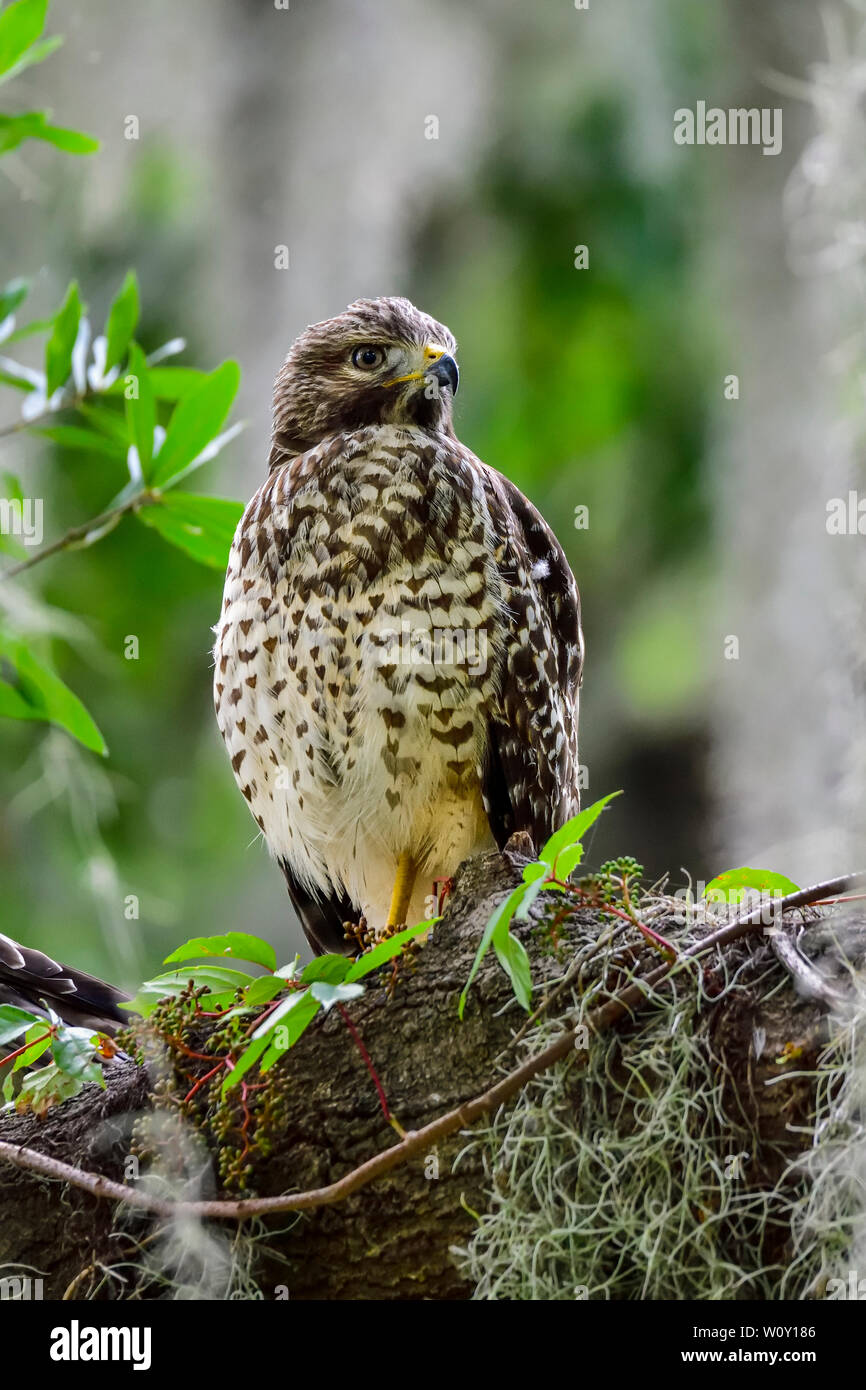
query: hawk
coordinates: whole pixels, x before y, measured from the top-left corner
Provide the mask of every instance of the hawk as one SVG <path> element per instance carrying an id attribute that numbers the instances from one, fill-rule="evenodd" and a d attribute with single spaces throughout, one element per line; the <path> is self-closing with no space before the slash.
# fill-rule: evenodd
<path id="1" fill-rule="evenodd" d="M 214 650 L 216 715 L 237 783 L 282 874 L 306 935 L 315 951 L 351 952 L 346 925 L 364 918 L 372 931 L 423 920 L 431 883 L 451 877 L 462 859 L 504 844 L 515 831 L 527 831 L 537 847 L 578 808 L 577 722 L 583 655 L 578 591 L 564 552 L 544 519 L 517 487 L 474 455 L 456 438 L 451 415 L 459 378 L 452 332 L 404 298 L 360 299 L 334 318 L 310 326 L 297 338 L 276 379 L 268 478 L 246 507 L 232 544 Z"/>

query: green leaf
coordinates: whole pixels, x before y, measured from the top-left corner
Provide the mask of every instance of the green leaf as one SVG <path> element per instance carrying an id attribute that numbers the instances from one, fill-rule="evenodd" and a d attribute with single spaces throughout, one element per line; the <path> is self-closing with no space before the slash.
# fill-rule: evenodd
<path id="1" fill-rule="evenodd" d="M 528 1011 L 530 1007 L 531 993 L 531 971 L 529 957 L 521 941 L 510 932 L 506 932 L 501 940 L 497 939 L 498 933 L 494 935 L 494 948 L 501 965 L 511 981 L 515 995 L 523 1008 Z"/>
<path id="2" fill-rule="evenodd" d="M 59 1022 L 50 1048 L 56 1064 L 61 1071 L 84 1082 L 95 1082 L 105 1087 L 103 1070 L 96 1058 L 93 1030 L 81 1027 L 71 1027 Z"/>
<path id="3" fill-rule="evenodd" d="M 1 1005 L 0 1010 L 0 1044 L 4 1044 L 25 1033 L 31 1027 L 41 1021 L 44 1031 L 45 1021 L 34 1014 L 11 1005 Z"/>
<path id="4" fill-rule="evenodd" d="M 127 273 L 122 286 L 110 307 L 106 323 L 105 334 L 107 341 L 105 368 L 106 372 L 120 362 L 129 344 L 138 322 L 140 313 L 140 304 L 137 280 L 134 270 Z"/>
<path id="5" fill-rule="evenodd" d="M 50 398 L 54 391 L 66 382 L 70 374 L 72 353 L 77 334 L 82 311 L 82 307 L 76 282 L 72 282 L 68 288 L 65 298 L 55 318 L 53 330 L 45 349 L 46 395 Z"/>
<path id="6" fill-rule="evenodd" d="M 237 362 L 229 360 L 205 377 L 198 387 L 181 398 L 173 411 L 152 479 L 154 485 L 164 486 L 181 475 L 219 432 L 226 418 L 239 386 L 240 372 Z"/>
<path id="7" fill-rule="evenodd" d="M 87 748 L 104 755 L 108 750 L 102 735 L 81 701 L 51 670 L 36 658 L 23 641 L 0 632 L 0 715 L 21 719 L 42 720 L 56 724 L 65 729 Z M 14 686 L 3 669 L 4 662 L 13 668 L 17 679 Z"/>
<path id="8" fill-rule="evenodd" d="M 272 971 L 276 969 L 276 956 L 273 948 L 269 943 L 254 935 L 237 932 L 231 932 L 223 935 L 193 938 L 185 943 L 164 959 L 166 964 L 210 956 L 228 956 L 262 965 Z"/>
<path id="9" fill-rule="evenodd" d="M 29 391 L 34 389 L 37 383 L 34 379 L 34 375 L 39 376 L 22 365 L 4 356 L 3 361 L 3 370 L 4 378 L 8 384 L 14 385 L 18 389 Z M 25 428 L 23 421 L 19 427 Z"/>
<path id="10" fill-rule="evenodd" d="M 237 1085 L 257 1060 L 262 1059 L 260 1070 L 267 1071 L 298 1040 L 320 1008 L 320 1002 L 309 989 L 294 993 L 281 1003 L 259 1026 L 253 1033 L 251 1041 L 223 1082 L 222 1095 Z M 278 1038 L 274 1037 L 277 1029 L 281 1030 Z"/>
<path id="11" fill-rule="evenodd" d="M 24 1040 L 28 1045 L 25 1051 L 21 1052 L 12 1065 L 13 1072 L 25 1069 L 32 1065 L 51 1045 L 51 1037 L 46 1034 L 46 1020 L 44 1018 L 38 1020 L 26 1033 Z"/>
<path id="12" fill-rule="evenodd" d="M 0 74 L 5 73 L 18 63 L 25 51 L 39 39 L 44 29 L 47 15 L 48 0 L 16 0 L 0 13 Z"/>
<path id="13" fill-rule="evenodd" d="M 84 1082 L 81 1078 L 63 1071 L 54 1063 L 30 1071 L 14 1103 L 19 1114 L 31 1109 L 37 1116 L 42 1116 L 53 1106 L 73 1097 L 81 1091 Z"/>
<path id="14" fill-rule="evenodd" d="M 462 1021 L 469 989 L 497 932 L 505 933 L 528 888 L 527 883 L 520 883 L 494 912 L 488 922 L 483 933 L 468 977 L 458 1003 L 458 1014 Z"/>
<path id="15" fill-rule="evenodd" d="M 29 290 L 29 284 L 24 278 L 17 278 L 8 282 L 0 292 L 0 322 L 4 321 L 25 299 Z"/>
<path id="16" fill-rule="evenodd" d="M 800 891 L 799 886 L 785 876 L 771 871 L 742 867 L 721 873 L 706 886 L 704 894 L 705 900 L 718 900 L 730 903 L 741 902 L 749 891 L 767 895 L 785 896 Z"/>
<path id="17" fill-rule="evenodd" d="M 557 857 L 557 877 L 563 881 L 567 881 L 573 871 L 582 860 L 583 856 L 583 846 L 580 842 L 570 847 L 560 851 Z"/>
<path id="18" fill-rule="evenodd" d="M 172 988 L 172 992 L 181 992 L 191 980 L 197 989 L 205 985 L 209 992 L 223 991 L 228 987 L 234 990 L 247 987 L 253 978 L 249 973 L 227 967 L 213 965 L 193 966 L 177 971 L 164 973 L 154 978 L 146 984 L 158 989 L 168 983 Z"/>
<path id="19" fill-rule="evenodd" d="M 300 976 L 300 982 L 306 985 L 316 981 L 322 980 L 331 983 L 339 983 L 347 976 L 351 968 L 351 962 L 348 957 L 332 953 L 328 953 L 315 958 L 305 966 Z"/>
<path id="20" fill-rule="evenodd" d="M 23 503 L 24 499 L 23 491 L 20 480 L 17 476 L 10 471 L 4 470 L 0 477 L 0 494 L 5 498 L 12 500 L 16 500 Z"/>
<path id="21" fill-rule="evenodd" d="M 248 973 L 215 966 L 190 966 L 184 970 L 164 973 L 144 982 L 139 988 L 133 1000 L 120 1006 L 125 1010 L 148 1017 L 163 998 L 181 995 L 192 980 L 196 988 L 206 987 L 210 995 L 218 996 L 228 992 L 232 997 L 236 991 L 249 985 L 252 978 Z"/>
<path id="22" fill-rule="evenodd" d="M 78 413 L 91 423 L 102 433 L 117 443 L 124 453 L 128 446 L 128 434 L 127 425 L 124 415 L 109 407 L 82 402 L 78 406 Z"/>
<path id="23" fill-rule="evenodd" d="M 0 553 L 10 556 L 17 562 L 23 561 L 27 559 L 27 551 L 25 546 L 18 541 L 16 537 L 6 534 L 0 529 Z"/>
<path id="24" fill-rule="evenodd" d="M 0 498 L 16 501 L 23 505 L 24 501 L 23 492 L 19 479 L 9 471 L 0 474 Z M 18 560 L 27 559 L 27 548 L 17 537 L 6 530 L 0 524 L 0 551 L 13 556 Z"/>
<path id="25" fill-rule="evenodd" d="M 100 142 L 95 138 L 83 132 L 73 129 L 46 124 L 39 132 L 37 138 L 46 142 L 67 153 L 82 155 L 97 152 L 100 147 Z"/>
<path id="26" fill-rule="evenodd" d="M 25 699 L 13 688 L 0 680 L 0 717 L 7 717 L 22 720 L 37 719 L 39 717 Z"/>
<path id="27" fill-rule="evenodd" d="M 312 997 L 318 1000 L 327 1013 L 336 1003 L 352 1000 L 364 994 L 366 989 L 363 985 L 355 983 L 345 983 L 331 984 L 322 980 L 312 983 L 309 991 Z"/>
<path id="28" fill-rule="evenodd" d="M 183 550 L 200 563 L 222 570 L 227 566 L 229 552 L 236 528 L 244 510 L 243 504 L 226 499 L 209 497 L 181 492 L 170 492 L 161 496 L 159 502 L 139 509 L 135 514 L 140 521 L 156 530 L 168 541 Z"/>
<path id="29" fill-rule="evenodd" d="M 618 791 L 604 797 L 572 818 L 551 836 L 539 854 L 538 859 L 555 870 L 557 857 L 562 851 L 581 841 L 585 833 L 600 815 L 612 799 L 622 793 Z"/>
<path id="30" fill-rule="evenodd" d="M 245 989 L 244 1002 L 247 1007 L 257 1007 L 274 999 L 285 987 L 285 980 L 276 975 L 266 975 L 257 978 Z"/>
<path id="31" fill-rule="evenodd" d="M 67 425 L 59 425 L 32 430 L 33 434 L 43 437 L 64 448 L 110 457 L 117 461 L 124 459 L 125 449 L 104 435 L 77 426 Z"/>
<path id="32" fill-rule="evenodd" d="M 295 996 L 297 1004 L 287 1017 L 279 1022 L 279 1033 L 275 1037 L 273 1031 L 268 1033 L 269 1047 L 260 1064 L 260 1071 L 266 1072 L 292 1047 L 296 1044 L 320 1009 L 320 1003 L 309 990 Z"/>
<path id="33" fill-rule="evenodd" d="M 288 1016 L 297 1009 L 302 1001 L 311 997 L 308 990 L 293 992 L 270 1014 L 257 1027 L 252 1034 L 253 1041 L 271 1033 Z"/>
<path id="34" fill-rule="evenodd" d="M 206 373 L 198 369 L 187 367 L 172 367 L 150 366 L 149 370 L 151 383 L 155 397 L 159 400 L 178 401 L 198 389 L 206 377 Z M 117 379 L 105 393 L 110 396 L 123 394 L 123 379 Z"/>
<path id="35" fill-rule="evenodd" d="M 345 976 L 345 981 L 349 983 L 364 977 L 381 966 L 394 957 L 402 950 L 403 945 L 431 930 L 439 918 L 433 918 L 407 928 L 378 944 L 354 961 Z"/>
<path id="36" fill-rule="evenodd" d="M 18 147 L 27 139 L 39 139 L 67 152 L 75 154 L 89 154 L 99 149 L 99 142 L 86 134 L 75 130 L 51 125 L 48 120 L 49 112 L 38 111 L 12 116 L 0 114 L 0 154 L 6 153 Z"/>
<path id="37" fill-rule="evenodd" d="M 538 876 L 526 886 L 526 890 L 519 905 L 514 914 L 516 920 L 527 920 L 531 905 L 539 895 L 545 885 L 545 878 Z"/>
<path id="38" fill-rule="evenodd" d="M 44 61 L 62 45 L 64 41 L 62 36 L 55 36 L 38 41 L 25 51 L 13 65 L 0 75 L 0 85 L 15 78 L 23 71 Z"/>
<path id="39" fill-rule="evenodd" d="M 0 370 L 0 383 L 25 392 L 32 392 L 35 388 L 35 383 L 24 379 L 6 371 Z"/>
<path id="40" fill-rule="evenodd" d="M 206 374 L 197 369 L 185 367 L 163 367 L 157 366 L 150 368 L 155 394 L 159 400 L 177 401 L 189 395 L 198 389 Z"/>

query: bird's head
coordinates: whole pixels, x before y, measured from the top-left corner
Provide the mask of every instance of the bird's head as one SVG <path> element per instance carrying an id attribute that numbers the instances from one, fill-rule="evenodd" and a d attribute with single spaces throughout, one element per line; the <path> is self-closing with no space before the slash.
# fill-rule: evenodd
<path id="1" fill-rule="evenodd" d="M 407 424 L 451 434 L 452 399 L 457 389 L 456 341 L 448 329 L 401 297 L 356 300 L 340 316 L 309 326 L 294 342 L 275 382 L 273 442 L 270 461 L 272 468 L 332 435 L 378 424 Z"/>

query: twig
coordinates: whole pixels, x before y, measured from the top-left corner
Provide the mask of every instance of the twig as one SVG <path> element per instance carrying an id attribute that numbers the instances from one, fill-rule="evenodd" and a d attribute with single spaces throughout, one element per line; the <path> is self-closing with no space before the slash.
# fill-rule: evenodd
<path id="1" fill-rule="evenodd" d="M 28 429 L 37 428 L 55 417 L 61 412 L 78 410 L 81 406 L 88 403 L 99 394 L 91 389 L 86 389 L 83 393 L 75 392 L 55 408 L 47 408 L 31 419 L 20 419 L 0 428 L 0 440 L 11 437 Z"/>
<path id="2" fill-rule="evenodd" d="M 98 1268 L 106 1268 L 97 1261 L 88 1265 L 78 1272 L 66 1288 L 62 1296 L 61 1301 L 68 1301 L 72 1300 L 75 1292 L 82 1282 L 89 1276 L 96 1272 Z"/>
<path id="3" fill-rule="evenodd" d="M 837 988 L 819 972 L 809 960 L 801 954 L 795 942 L 780 928 L 769 933 L 771 946 L 778 960 L 793 978 L 804 997 L 817 1000 L 831 1010 L 843 1007 L 850 1002 L 846 994 Z"/>
<path id="4" fill-rule="evenodd" d="M 37 426 L 44 422 L 53 412 L 46 411 L 30 420 L 26 420 L 22 419 L 0 428 L 0 440 L 11 437 L 20 432 L 28 428 Z"/>
<path id="5" fill-rule="evenodd" d="M 91 1173 L 31 1149 L 0 1140 L 0 1157 L 23 1169 L 66 1182 L 97 1197 L 118 1201 L 163 1217 L 189 1216 L 206 1219 L 241 1220 L 281 1212 L 308 1210 L 340 1202 L 414 1156 L 428 1152 L 438 1142 L 507 1102 L 536 1076 L 575 1051 L 579 1035 L 572 1028 L 483 1093 L 452 1110 L 350 1171 L 336 1182 L 306 1191 L 263 1198 L 174 1202 L 155 1197 L 95 1173 Z M 866 872 L 833 879 L 760 906 L 691 946 L 677 958 L 631 984 L 589 1013 L 583 1023 L 596 1034 L 607 1029 L 646 1000 L 648 991 L 677 972 L 684 963 L 730 943 L 763 926 L 768 906 L 773 921 L 787 910 L 811 904 L 866 883 Z"/>
<path id="6" fill-rule="evenodd" d="M 85 541 L 90 534 L 117 522 L 126 514 L 140 507 L 151 505 L 159 501 L 160 497 L 157 493 L 147 490 L 134 496 L 118 507 L 109 510 L 85 523 L 70 529 L 55 541 L 44 547 L 32 556 L 12 566 L 0 575 L 0 582 L 10 579 L 52 556 Z"/>

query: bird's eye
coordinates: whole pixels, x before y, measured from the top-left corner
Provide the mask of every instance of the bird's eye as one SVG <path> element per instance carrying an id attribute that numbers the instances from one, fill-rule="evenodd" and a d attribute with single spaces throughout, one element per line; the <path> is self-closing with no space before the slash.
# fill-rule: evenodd
<path id="1" fill-rule="evenodd" d="M 386 356 L 385 351 L 382 347 L 373 345 L 363 345 L 355 349 L 352 354 L 352 362 L 354 366 L 363 370 L 372 370 L 382 365 Z"/>

